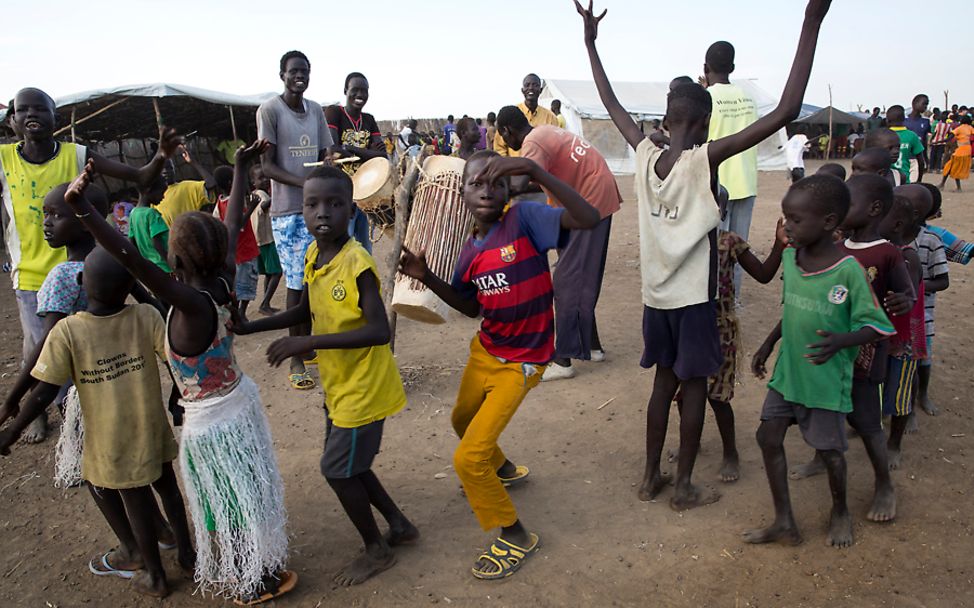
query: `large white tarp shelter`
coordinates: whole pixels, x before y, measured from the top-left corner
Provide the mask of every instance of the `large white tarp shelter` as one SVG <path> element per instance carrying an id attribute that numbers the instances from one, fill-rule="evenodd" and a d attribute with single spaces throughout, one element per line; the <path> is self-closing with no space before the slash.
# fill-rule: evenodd
<path id="1" fill-rule="evenodd" d="M 547 107 L 553 99 L 560 99 L 567 129 L 583 137 L 591 143 L 605 156 L 610 168 L 616 174 L 634 173 L 635 152 L 626 143 L 615 127 L 602 103 L 594 82 L 577 80 L 547 80 L 539 100 Z M 669 82 L 613 82 L 613 89 L 622 104 L 648 135 L 652 131 L 651 120 L 662 119 L 665 113 Z M 787 169 L 784 148 L 787 138 L 783 129 L 758 145 L 758 165 L 760 170 L 783 170 Z M 754 80 L 734 78 L 733 83 L 740 87 L 755 100 L 759 115 L 763 116 L 775 108 L 778 102 L 776 98 L 757 86 Z"/>

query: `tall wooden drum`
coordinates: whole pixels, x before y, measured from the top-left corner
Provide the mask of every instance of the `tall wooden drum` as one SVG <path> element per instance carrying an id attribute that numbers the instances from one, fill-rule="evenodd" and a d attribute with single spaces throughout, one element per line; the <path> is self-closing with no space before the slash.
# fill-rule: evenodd
<path id="1" fill-rule="evenodd" d="M 461 194 L 462 174 L 465 161 L 459 158 L 446 156 L 430 156 L 424 162 L 413 200 L 413 205 L 403 245 L 416 254 L 425 249 L 428 266 L 433 273 L 447 281 L 451 279 L 462 247 L 472 228 L 473 218 L 464 206 Z M 417 321 L 435 324 L 446 323 L 449 306 L 419 281 L 397 273 L 391 307 L 400 315 Z"/>

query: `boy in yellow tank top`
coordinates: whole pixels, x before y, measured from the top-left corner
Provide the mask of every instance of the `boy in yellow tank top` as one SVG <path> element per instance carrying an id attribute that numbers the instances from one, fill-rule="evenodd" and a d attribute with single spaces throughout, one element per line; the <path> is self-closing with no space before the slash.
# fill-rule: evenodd
<path id="1" fill-rule="evenodd" d="M 337 573 L 333 581 L 344 586 L 356 585 L 396 564 L 396 558 L 390 547 L 415 541 L 420 534 L 387 493 L 371 468 L 380 446 L 385 418 L 399 412 L 406 404 L 405 392 L 389 343 L 391 335 L 379 288 L 379 280 L 374 260 L 357 241 L 347 234 L 352 211 L 352 179 L 335 167 L 319 167 L 307 176 L 303 190 L 303 213 L 305 224 L 315 238 L 305 256 L 304 287 L 299 305 L 271 317 L 238 325 L 233 331 L 242 334 L 281 329 L 311 322 L 311 335 L 279 338 L 267 350 L 268 361 L 275 367 L 295 356 L 312 350 L 316 351 L 328 415 L 321 471 L 365 543 L 365 552 Z M 373 505 L 389 523 L 389 531 L 382 536 L 372 513 Z"/>
<path id="2" fill-rule="evenodd" d="M 93 159 L 96 172 L 115 178 L 145 184 L 160 173 L 165 159 L 174 153 L 181 140 L 172 129 L 161 129 L 158 153 L 149 163 L 139 169 L 107 159 L 82 145 L 58 142 L 54 137 L 56 122 L 56 104 L 48 94 L 36 88 L 25 88 L 18 92 L 10 109 L 14 131 L 23 137 L 21 142 L 0 145 L 0 189 L 4 214 L 8 219 L 5 234 L 13 267 L 12 276 L 23 333 L 23 358 L 28 358 L 43 331 L 43 324 L 37 314 L 37 292 L 50 270 L 67 258 L 63 248 L 53 249 L 44 240 L 42 209 L 44 196 L 54 187 L 72 180 L 82 171 L 87 159 Z M 24 442 L 31 443 L 43 441 L 46 436 L 46 417 L 41 415 L 24 434 Z"/>

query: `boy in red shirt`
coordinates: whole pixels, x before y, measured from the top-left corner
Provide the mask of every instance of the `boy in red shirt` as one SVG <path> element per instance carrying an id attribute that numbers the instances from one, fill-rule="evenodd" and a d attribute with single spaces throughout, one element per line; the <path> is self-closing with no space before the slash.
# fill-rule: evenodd
<path id="1" fill-rule="evenodd" d="M 454 465 L 471 507 L 485 531 L 500 527 L 502 532 L 471 569 L 476 578 L 494 580 L 511 576 L 540 545 L 539 536 L 523 526 L 503 483 L 525 477 L 527 467 L 515 467 L 498 447 L 498 439 L 529 390 L 538 385 L 545 365 L 554 357 L 553 290 L 546 251 L 566 245 L 570 230 L 591 229 L 599 223 L 599 212 L 564 182 L 540 168 L 535 162 L 524 158 L 503 158 L 494 151 L 479 151 L 466 162 L 463 178 L 463 202 L 475 219 L 475 231 L 463 246 L 451 283 L 434 275 L 426 264 L 425 253 L 404 251 L 399 271 L 424 283 L 447 304 L 469 317 L 483 316 L 480 330 L 471 343 L 471 353 L 461 381 L 451 421 L 461 441 L 454 455 Z M 563 210 L 528 201 L 509 206 L 510 176 L 526 175 L 562 202 Z"/>

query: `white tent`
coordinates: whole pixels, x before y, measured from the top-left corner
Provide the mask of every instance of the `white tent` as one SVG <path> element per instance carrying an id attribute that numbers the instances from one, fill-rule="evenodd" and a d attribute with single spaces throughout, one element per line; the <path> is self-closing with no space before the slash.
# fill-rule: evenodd
<path id="1" fill-rule="evenodd" d="M 552 99 L 560 99 L 567 129 L 583 137 L 595 146 L 605 157 L 613 173 L 634 173 L 635 152 L 626 143 L 613 124 L 599 96 L 594 82 L 574 80 L 547 80 L 540 97 L 542 105 L 549 106 Z M 669 82 L 613 82 L 613 88 L 620 101 L 647 134 L 652 130 L 650 121 L 664 118 Z M 783 147 L 787 140 L 784 128 L 758 146 L 758 165 L 760 170 L 786 170 L 786 161 Z M 757 86 L 753 80 L 734 79 L 733 83 L 739 86 L 755 100 L 759 115 L 763 116 L 773 110 L 779 101 Z"/>

